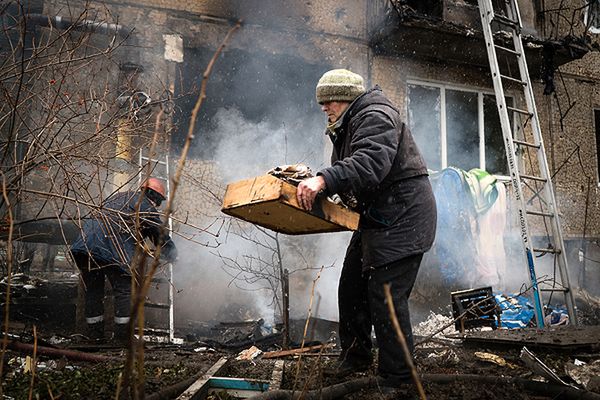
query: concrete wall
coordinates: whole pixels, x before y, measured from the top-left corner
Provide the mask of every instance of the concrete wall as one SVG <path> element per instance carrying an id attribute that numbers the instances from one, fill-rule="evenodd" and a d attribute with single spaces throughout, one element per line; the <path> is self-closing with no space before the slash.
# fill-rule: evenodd
<path id="1" fill-rule="evenodd" d="M 568 236 L 582 236 L 585 228 L 586 235 L 596 236 L 600 235 L 600 217 L 596 211 L 600 201 L 598 182 L 596 137 L 594 129 L 593 110 L 599 108 L 600 62 L 599 53 L 592 53 L 584 58 L 561 67 L 563 83 L 557 73 L 557 87 L 556 96 L 544 96 L 540 87 L 536 88 L 536 98 L 541 120 L 550 167 L 556 174 L 554 181 L 560 209 L 563 215 L 563 225 Z"/>
<path id="2" fill-rule="evenodd" d="M 584 23 L 584 15 L 586 11 L 584 7 L 589 1 L 583 0 L 569 0 L 567 1 L 555 0 L 544 1 L 545 9 L 539 19 L 540 30 L 544 38 L 559 38 L 571 35 L 580 37 L 587 36 L 587 41 L 592 42 L 599 43 L 600 39 L 600 35 L 592 33 L 586 30 Z"/>

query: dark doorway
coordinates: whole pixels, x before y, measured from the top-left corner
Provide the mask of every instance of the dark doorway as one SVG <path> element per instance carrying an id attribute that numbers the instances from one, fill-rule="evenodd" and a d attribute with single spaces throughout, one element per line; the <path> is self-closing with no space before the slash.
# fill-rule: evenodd
<path id="1" fill-rule="evenodd" d="M 315 100 L 315 85 L 322 73 L 331 68 L 326 65 L 311 64 L 299 57 L 246 52 L 242 50 L 231 49 L 223 53 L 217 61 L 208 82 L 206 99 L 200 111 L 197 122 L 193 148 L 189 157 L 217 161 L 225 140 L 228 146 L 239 148 L 233 150 L 233 154 L 242 146 L 247 153 L 260 152 L 279 152 L 277 160 L 286 158 L 289 163 L 310 161 L 311 156 L 302 153 L 314 153 L 322 163 L 323 132 L 325 125 L 325 118 Z M 185 61 L 178 72 L 176 82 L 176 132 L 172 137 L 172 148 L 175 153 L 180 152 L 187 133 L 191 112 L 199 93 L 203 73 L 215 50 L 205 48 L 185 48 Z M 263 141 L 268 135 L 273 138 L 273 145 Z M 253 136 L 246 131 L 251 129 L 261 129 Z"/>

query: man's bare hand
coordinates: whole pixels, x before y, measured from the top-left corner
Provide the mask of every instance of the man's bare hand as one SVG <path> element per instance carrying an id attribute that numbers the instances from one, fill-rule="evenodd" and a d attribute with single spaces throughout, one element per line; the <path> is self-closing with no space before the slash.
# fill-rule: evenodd
<path id="1" fill-rule="evenodd" d="M 301 181 L 297 188 L 297 192 L 296 194 L 298 202 L 303 209 L 310 211 L 313 207 L 314 201 L 318 193 L 326 187 L 325 181 L 322 176 L 318 176 L 310 178 Z"/>

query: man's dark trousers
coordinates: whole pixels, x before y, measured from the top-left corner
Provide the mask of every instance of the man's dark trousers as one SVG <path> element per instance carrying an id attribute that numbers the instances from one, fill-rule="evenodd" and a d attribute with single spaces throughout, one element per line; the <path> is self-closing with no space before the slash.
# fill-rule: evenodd
<path id="1" fill-rule="evenodd" d="M 347 251 L 340 279 L 338 291 L 340 325 L 339 329 L 342 348 L 341 358 L 352 365 L 363 365 L 372 363 L 371 344 L 371 329 L 374 325 L 379 350 L 378 373 L 383 378 L 386 386 L 395 386 L 410 381 L 410 371 L 406 365 L 404 353 L 397 339 L 386 303 L 383 285 L 388 282 L 391 286 L 392 297 L 398 319 L 410 351 L 413 352 L 413 341 L 408 304 L 408 300 L 418 273 L 423 254 L 412 255 L 383 266 L 363 272 L 360 233 L 355 231 Z"/>
<path id="2" fill-rule="evenodd" d="M 78 253 L 72 253 L 74 260 L 81 273 L 81 275 L 85 288 L 85 313 L 86 321 L 90 324 L 96 323 L 103 320 L 104 309 L 103 298 L 104 300 L 105 277 L 108 279 L 112 287 L 115 301 L 115 323 L 126 324 L 129 320 L 130 311 L 131 281 L 131 276 L 124 272 L 122 268 L 116 265 L 107 265 L 102 263 L 98 263 L 86 254 Z"/>

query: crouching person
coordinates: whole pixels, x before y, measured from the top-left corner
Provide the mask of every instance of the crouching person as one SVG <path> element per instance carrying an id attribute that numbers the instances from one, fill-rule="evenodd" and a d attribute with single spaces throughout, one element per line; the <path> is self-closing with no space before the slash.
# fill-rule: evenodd
<path id="1" fill-rule="evenodd" d="M 108 198 L 101 208 L 93 211 L 90 218 L 85 219 L 79 238 L 71 245 L 70 252 L 81 274 L 85 292 L 85 315 L 89 338 L 100 339 L 104 337 L 104 287 L 106 278 L 112 287 L 114 298 L 114 339 L 122 343 L 126 343 L 131 309 L 131 278 L 130 267 L 138 242 L 149 239 L 157 246 L 161 246 L 161 256 L 168 261 L 175 260 L 177 253 L 175 245 L 168 233 L 161 234 L 161 219 L 157 209 L 166 197 L 165 185 L 157 178 L 148 178 L 138 191 L 119 192 Z"/>

